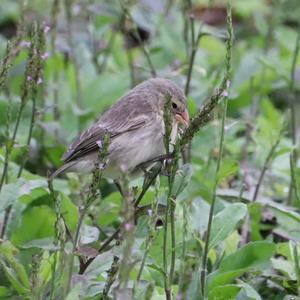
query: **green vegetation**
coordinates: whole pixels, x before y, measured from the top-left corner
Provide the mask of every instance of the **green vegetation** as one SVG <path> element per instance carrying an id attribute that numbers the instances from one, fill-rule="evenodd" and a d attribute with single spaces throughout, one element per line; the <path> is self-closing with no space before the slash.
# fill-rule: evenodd
<path id="1" fill-rule="evenodd" d="M 300 7 L 297 0 L 242 0 L 220 1 L 190 0 L 179 1 L 163 0 L 124 1 L 82 0 L 1 0 L 0 6 L 0 299 L 173 299 L 179 300 L 276 299 L 300 299 L 300 167 L 299 163 L 300 59 Z M 61 165 L 60 158 L 73 138 L 95 120 L 121 96 L 138 83 L 155 76 L 169 78 L 182 87 L 187 97 L 191 123 L 168 152 L 170 158 L 162 164 L 158 163 L 145 177 L 130 181 L 126 173 L 121 180 L 122 195 L 113 183 L 102 177 L 101 169 L 89 174 L 68 173 L 49 181 L 49 175 Z M 167 130 L 170 117 L 165 110 L 165 121 Z M 166 129 L 165 143 L 169 149 L 169 135 Z M 104 142 L 103 150 L 110 144 L 108 139 Z M 103 151 L 100 160 L 106 159 Z"/>

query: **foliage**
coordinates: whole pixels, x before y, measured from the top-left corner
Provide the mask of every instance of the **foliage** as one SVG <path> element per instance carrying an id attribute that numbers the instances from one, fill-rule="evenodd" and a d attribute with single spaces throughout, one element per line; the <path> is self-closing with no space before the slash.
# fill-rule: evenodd
<path id="1" fill-rule="evenodd" d="M 300 199 L 299 136 L 300 54 L 300 12 L 297 0 L 273 1 L 254 1 L 232 0 L 232 25 L 227 1 L 161 1 L 155 0 L 129 1 L 36 0 L 23 4 L 19 1 L 2 0 L 0 4 L 0 223 L 0 299 L 289 299 L 300 297 Z M 129 181 L 125 173 L 122 182 L 122 194 L 96 170 L 91 174 L 68 174 L 50 181 L 48 175 L 61 165 L 60 158 L 73 138 L 132 87 L 155 75 L 171 79 L 184 89 L 192 122 L 173 148 L 167 150 L 172 159 L 168 159 L 165 171 L 159 163 L 144 177 Z M 169 137 L 166 133 L 165 144 L 169 147 Z M 105 154 L 99 160 L 105 161 Z"/>

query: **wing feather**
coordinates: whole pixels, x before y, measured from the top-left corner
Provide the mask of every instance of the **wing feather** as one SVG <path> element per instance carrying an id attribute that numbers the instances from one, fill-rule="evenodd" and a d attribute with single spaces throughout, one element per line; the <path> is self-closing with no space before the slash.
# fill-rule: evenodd
<path id="1" fill-rule="evenodd" d="M 93 125 L 87 130 L 80 135 L 70 146 L 67 152 L 63 156 L 62 158 L 65 163 L 72 161 L 99 149 L 98 143 L 102 141 L 105 135 L 105 134 L 109 134 L 111 139 L 112 139 L 124 133 L 131 131 L 136 130 L 140 128 L 146 124 L 149 117 L 143 115 L 139 115 L 135 119 L 131 119 L 127 126 L 124 124 L 118 128 L 114 128 L 114 130 L 103 124 L 99 121 Z"/>
<path id="2" fill-rule="evenodd" d="M 138 129 L 148 123 L 152 122 L 154 114 L 157 114 L 157 106 L 153 105 L 158 101 L 158 92 L 153 83 L 149 81 L 138 86 L 124 96 L 109 109 L 105 112 L 101 118 L 88 129 L 84 132 L 72 143 L 67 151 L 62 158 L 65 163 L 72 161 L 92 152 L 99 149 L 97 142 L 102 140 L 106 133 L 110 134 L 111 138 L 112 139 L 126 132 Z M 150 88 L 153 93 L 148 93 Z"/>

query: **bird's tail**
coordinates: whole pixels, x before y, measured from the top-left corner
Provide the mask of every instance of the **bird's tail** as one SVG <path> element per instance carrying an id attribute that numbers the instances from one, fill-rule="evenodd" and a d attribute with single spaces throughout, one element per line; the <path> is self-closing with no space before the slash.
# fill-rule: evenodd
<path id="1" fill-rule="evenodd" d="M 76 161 L 72 161 L 70 162 L 69 162 L 65 164 L 52 173 L 49 177 L 50 180 L 52 180 L 59 175 L 64 172 L 68 169 L 70 168 L 78 162 Z"/>

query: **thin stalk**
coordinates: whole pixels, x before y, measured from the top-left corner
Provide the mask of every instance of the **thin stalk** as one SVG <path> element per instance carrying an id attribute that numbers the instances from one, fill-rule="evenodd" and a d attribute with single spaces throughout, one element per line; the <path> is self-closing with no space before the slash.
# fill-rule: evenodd
<path id="1" fill-rule="evenodd" d="M 15 125 L 12 137 L 10 142 L 10 146 L 8 147 L 7 145 L 5 155 L 5 161 L 4 166 L 1 177 L 0 186 L 0 191 L 1 191 L 4 181 L 5 178 L 7 174 L 9 158 L 14 144 L 15 144 L 17 132 L 19 128 L 20 122 L 25 105 L 26 104 L 22 101 L 19 107 L 19 109 L 17 113 L 17 116 Z"/>
<path id="2" fill-rule="evenodd" d="M 108 296 L 109 291 L 116 278 L 116 275 L 119 268 L 118 269 L 118 264 L 119 258 L 116 256 L 114 256 L 113 262 L 109 271 L 108 270 L 108 275 L 105 286 L 103 290 L 102 295 L 103 298 L 100 299 L 105 300 L 111 299 Z"/>
<path id="3" fill-rule="evenodd" d="M 199 44 L 201 37 L 205 35 L 206 34 L 202 33 L 202 23 L 199 29 L 199 31 L 196 38 L 195 37 L 194 19 L 192 18 L 190 18 L 191 38 L 191 50 L 189 62 L 188 71 L 186 81 L 185 89 L 184 91 L 186 96 L 188 96 L 190 91 L 190 84 L 192 76 L 193 69 L 196 56 L 198 49 Z"/>
<path id="4" fill-rule="evenodd" d="M 10 103 L 7 111 L 6 118 L 6 133 L 5 154 L 3 170 L 1 175 L 0 184 L 0 193 L 3 186 L 5 180 L 7 180 L 8 167 L 10 155 L 12 151 L 13 147 L 15 143 L 16 137 L 25 103 L 24 103 L 27 97 L 27 89 L 26 84 L 24 84 L 21 99 L 21 104 L 17 113 L 17 117 L 12 139 L 10 141 L 9 132 L 9 125 L 11 117 L 10 114 L 11 107 Z M 5 85 L 7 78 L 8 72 L 12 65 L 11 61 L 19 54 L 20 50 L 19 46 L 23 33 L 22 29 L 24 24 L 22 17 L 17 29 L 17 35 L 13 42 L 7 42 L 6 54 L 1 64 L 0 81 L 0 92 Z M 5 234 L 5 232 L 11 209 L 11 206 L 8 206 L 5 212 L 3 224 L 1 229 L 1 233 L 0 237 L 3 238 Z M 29 71 L 28 63 L 25 70 L 27 75 Z"/>
<path id="5" fill-rule="evenodd" d="M 35 123 L 36 106 L 36 102 L 35 95 L 32 100 L 32 106 L 31 119 L 30 124 L 29 131 L 25 147 L 26 147 L 25 151 L 25 157 L 23 157 L 22 162 L 20 166 L 18 171 L 17 178 L 20 178 L 26 162 L 27 161 L 30 144 L 30 143 L 32 136 L 33 130 Z"/>
<path id="6" fill-rule="evenodd" d="M 31 120 L 29 130 L 25 147 L 25 153 L 22 159 L 22 162 L 19 168 L 17 178 L 20 178 L 24 167 L 28 157 L 30 142 L 32 137 L 33 129 L 35 124 L 36 106 L 36 99 L 38 92 L 38 87 L 40 80 L 42 83 L 43 71 L 43 67 L 42 52 L 44 49 L 45 42 L 44 31 L 39 25 L 35 24 L 32 31 L 31 36 L 31 40 L 32 46 L 30 51 L 29 56 L 28 64 L 24 82 L 25 88 L 23 89 L 23 93 L 21 101 L 25 103 L 27 98 L 31 97 L 32 105 Z"/>
<path id="7" fill-rule="evenodd" d="M 8 166 L 9 158 L 14 146 L 16 139 L 17 133 L 24 108 L 30 95 L 35 99 L 37 88 L 38 80 L 40 79 L 42 67 L 41 61 L 40 52 L 43 46 L 43 36 L 42 38 L 40 27 L 35 24 L 32 31 L 31 36 L 31 44 L 27 62 L 25 72 L 22 89 L 21 96 L 21 103 L 17 115 L 16 122 L 13 134 L 12 139 L 7 141 L 6 150 L 6 155 L 5 153 L 6 160 L 0 181 L 0 192 L 1 190 L 8 171 Z M 11 205 L 6 209 L 4 217 L 4 221 L 1 232 L 1 237 L 5 236 L 5 232 L 11 209 Z M 30 143 L 32 132 L 33 122 L 31 122 L 29 137 L 28 139 Z M 18 174 L 18 179 L 22 172 L 23 167 L 21 164 Z M 35 103 L 32 108 L 35 110 Z M 32 117 L 34 121 L 34 113 Z M 24 159 L 22 163 L 24 165 Z"/>
<path id="8" fill-rule="evenodd" d="M 56 57 L 56 47 L 55 42 L 56 44 L 57 28 L 57 19 L 59 12 L 59 0 L 53 0 L 51 15 L 51 27 L 52 25 L 50 38 L 51 52 L 53 57 Z M 58 90 L 59 78 L 58 69 L 54 67 L 53 74 L 53 82 L 54 86 L 53 91 L 53 103 L 54 101 L 53 110 L 53 116 L 54 120 L 58 120 L 60 116 L 59 107 L 58 108 L 59 98 L 59 92 L 58 94 L 59 88 Z"/>
<path id="9" fill-rule="evenodd" d="M 164 229 L 163 252 L 163 264 L 165 276 L 164 277 L 164 286 L 166 298 L 168 300 L 172 297 L 171 293 L 171 289 L 173 278 L 175 259 L 175 228 L 174 220 L 175 200 L 172 195 L 172 191 L 178 159 L 178 156 L 176 156 L 176 152 L 179 148 L 174 148 L 175 158 L 167 165 L 166 169 L 169 174 L 168 179 L 168 191 L 166 209 L 165 214 Z M 171 155 L 170 154 L 170 138 L 172 130 L 171 102 L 171 96 L 167 94 L 165 97 L 164 113 L 163 117 L 164 117 L 165 130 L 164 137 L 164 144 L 167 156 Z M 170 213 L 171 225 L 171 256 L 170 271 L 168 272 L 167 242 L 168 240 L 168 219 Z"/>
<path id="10" fill-rule="evenodd" d="M 169 285 L 171 288 L 173 281 L 175 269 L 175 265 L 176 253 L 175 249 L 176 245 L 175 224 L 175 216 L 176 200 L 176 196 L 172 194 L 175 178 L 176 172 L 178 169 L 179 153 L 179 147 L 175 147 L 173 151 L 174 158 L 173 158 L 171 166 L 171 173 L 169 177 L 169 190 L 168 201 L 170 204 L 170 216 L 171 238 L 171 258 L 169 276 Z"/>
<path id="11" fill-rule="evenodd" d="M 185 291 L 184 288 L 186 274 L 185 270 L 186 258 L 187 247 L 186 242 L 186 237 L 188 233 L 187 229 L 188 225 L 187 214 L 187 206 L 185 202 L 184 201 L 182 205 L 183 213 L 183 222 L 182 241 L 182 247 L 181 260 L 180 271 L 179 284 L 178 295 L 183 295 Z"/>
<path id="12" fill-rule="evenodd" d="M 130 73 L 131 84 L 131 88 L 133 88 L 134 87 L 136 83 L 135 76 L 135 72 L 133 58 L 132 51 L 131 49 L 127 49 L 127 53 L 129 69 Z"/>
<path id="13" fill-rule="evenodd" d="M 196 39 L 195 36 L 195 26 L 194 17 L 191 16 L 189 19 L 190 21 L 191 39 L 191 50 L 189 58 L 189 63 L 188 70 L 184 92 L 186 97 L 188 97 L 190 90 L 190 84 L 191 82 L 194 65 L 195 60 L 198 49 L 199 44 L 201 37 L 206 35 L 202 33 L 202 28 L 203 24 L 201 24 Z M 183 150 L 182 155 L 184 163 L 190 162 L 191 158 L 191 142 L 189 142 L 187 148 Z M 188 0 L 188 8 L 190 9 L 192 8 L 192 4 L 191 0 Z"/>
<path id="14" fill-rule="evenodd" d="M 184 1 L 183 4 L 182 12 L 183 24 L 183 30 L 182 30 L 184 45 L 185 43 L 185 50 L 187 58 L 189 57 L 189 25 L 191 24 L 190 20 L 186 17 L 188 9 L 191 7 L 190 1 Z M 185 3 L 186 2 L 188 3 Z"/>
<path id="15" fill-rule="evenodd" d="M 296 64 L 299 53 L 300 43 L 300 25 L 297 31 L 297 34 L 294 52 L 293 53 L 292 63 L 291 67 L 290 78 L 289 88 L 292 93 L 295 92 L 295 87 L 294 89 L 295 83 L 295 78 Z M 296 143 L 296 134 L 297 136 L 296 127 L 296 120 L 295 103 L 294 99 L 290 101 L 291 117 L 291 133 L 292 139 L 294 146 Z"/>
<path id="16" fill-rule="evenodd" d="M 298 296 L 300 296 L 300 269 L 299 258 L 297 245 L 296 242 L 293 246 L 293 252 L 295 268 L 295 272 L 296 276 L 297 284 L 298 289 L 297 290 Z"/>
<path id="17" fill-rule="evenodd" d="M 55 230 L 54 245 L 58 247 L 61 254 L 62 255 L 63 255 L 63 251 L 65 240 L 65 233 L 62 229 L 61 227 L 62 225 L 64 230 L 65 229 L 65 225 L 62 218 L 61 211 L 60 206 L 61 208 L 61 202 L 59 197 L 57 197 L 54 191 L 53 185 L 52 183 L 52 179 L 48 178 L 48 187 L 50 194 L 51 197 L 55 206 L 56 221 L 55 224 Z M 58 250 L 55 250 L 54 254 L 53 262 L 51 267 L 52 271 L 52 274 L 50 284 L 50 297 L 49 295 L 50 300 L 54 300 L 55 298 L 55 293 L 56 287 L 55 285 L 57 273 L 58 254 Z"/>
<path id="18" fill-rule="evenodd" d="M 11 141 L 7 141 L 7 144 L 5 150 L 5 157 L 4 166 L 1 177 L 0 186 L 0 193 L 8 171 L 8 167 L 10 155 L 12 151 L 16 139 L 16 135 L 19 127 L 22 114 L 25 105 L 24 101 L 23 103 L 22 101 L 17 114 L 17 118 L 13 134 Z M 12 206 L 11 205 L 7 207 L 5 211 L 3 224 L 1 230 L 1 234 L 0 236 L 2 239 L 5 235 L 7 225 Z"/>
<path id="19" fill-rule="evenodd" d="M 156 235 L 155 225 L 158 215 L 158 199 L 156 196 L 156 201 L 152 203 L 151 208 L 151 217 L 149 218 L 148 227 L 148 234 L 145 243 L 145 249 L 141 264 L 138 273 L 137 278 L 134 284 L 133 291 L 133 297 L 134 297 L 136 289 L 138 288 L 147 257 L 153 242 L 157 234 Z"/>
<path id="20" fill-rule="evenodd" d="M 106 49 L 104 49 L 103 58 L 101 64 L 98 63 L 98 57 L 94 55 L 93 56 L 93 61 L 96 67 L 97 73 L 100 74 L 104 71 L 107 65 L 110 51 L 112 48 L 115 40 L 116 34 L 116 30 L 115 32 L 112 28 L 111 30 L 111 35 L 108 42 Z"/>
<path id="21" fill-rule="evenodd" d="M 256 201 L 260 188 L 265 174 L 268 169 L 271 162 L 276 149 L 280 142 L 284 129 L 282 129 L 278 136 L 278 137 L 275 142 L 272 146 L 267 156 L 262 169 L 257 183 L 255 189 L 252 200 L 254 202 Z"/>
<path id="22" fill-rule="evenodd" d="M 290 97 L 290 116 L 291 120 L 290 129 L 290 134 L 292 138 L 293 147 L 294 147 L 292 152 L 290 156 L 291 175 L 291 179 L 288 193 L 287 204 L 289 205 L 291 204 L 293 191 L 294 190 L 297 197 L 297 182 L 295 176 L 293 175 L 293 171 L 292 167 L 296 164 L 298 157 L 297 148 L 296 150 L 297 140 L 296 115 L 295 103 L 296 99 L 294 84 L 295 86 L 295 76 L 296 64 L 299 53 L 300 41 L 300 24 L 297 33 L 296 41 L 293 55 L 290 76 L 289 89 L 291 94 Z M 298 202 L 299 200 L 298 196 L 297 198 Z"/>
<path id="23" fill-rule="evenodd" d="M 68 43 L 70 50 L 70 59 L 73 65 L 75 78 L 74 83 L 75 89 L 74 94 L 75 92 L 75 99 L 77 107 L 80 109 L 82 108 L 81 97 L 82 95 L 80 75 L 78 62 L 76 58 L 76 53 L 75 51 L 76 47 L 73 40 L 73 33 L 72 28 L 73 20 L 72 9 L 73 1 L 75 0 L 64 0 L 66 18 L 67 20 L 67 37 Z M 78 122 L 78 128 L 80 131 L 81 127 L 81 118 L 79 115 Z"/>
<path id="24" fill-rule="evenodd" d="M 121 0 L 120 0 L 120 4 L 126 17 L 134 24 L 135 36 L 136 37 L 138 41 L 142 51 L 146 59 L 148 65 L 150 69 L 150 72 L 153 78 L 157 77 L 156 71 L 152 61 L 150 57 L 150 54 L 148 49 L 143 41 L 142 41 L 137 29 L 137 26 L 132 17 L 128 8 L 127 6 L 126 8 L 126 3 L 125 3 Z"/>
<path id="25" fill-rule="evenodd" d="M 85 216 L 88 210 L 91 205 L 96 199 L 100 194 L 97 194 L 97 189 L 96 187 L 98 182 L 100 182 L 102 174 L 97 175 L 93 175 L 96 176 L 100 176 L 98 177 L 93 178 L 92 183 L 90 187 L 90 195 L 87 200 L 85 205 L 84 206 L 80 211 L 79 217 L 73 241 L 73 244 L 71 256 L 69 263 L 67 277 L 65 292 L 65 296 L 66 296 L 70 289 L 72 275 L 72 271 L 73 267 L 75 254 L 77 247 L 78 242 L 79 240 L 80 230 Z M 97 169 L 96 171 L 93 172 L 97 172 Z"/>
<path id="26" fill-rule="evenodd" d="M 205 297 L 206 291 L 205 287 L 206 285 L 207 261 L 208 255 L 211 230 L 213 216 L 216 198 L 216 194 L 218 183 L 218 176 L 222 160 L 224 144 L 225 130 L 225 123 L 227 111 L 228 99 L 228 91 L 225 87 L 229 88 L 229 82 L 231 74 L 232 49 L 233 31 L 232 24 L 231 3 L 229 0 L 227 3 L 227 31 L 228 37 L 226 45 L 226 54 L 225 69 L 225 73 L 223 81 L 221 85 L 224 84 L 224 89 L 222 93 L 219 97 L 221 98 L 223 95 L 224 101 L 224 106 L 221 127 L 219 147 L 219 155 L 217 161 L 213 191 L 211 204 L 209 214 L 207 229 L 205 240 L 205 245 L 202 258 L 202 268 L 200 277 L 201 289 L 202 296 Z"/>
<path id="27" fill-rule="evenodd" d="M 170 286 L 172 285 L 174 276 L 175 266 L 176 253 L 175 248 L 176 244 L 175 231 L 175 215 L 176 199 L 172 197 L 170 197 L 170 213 L 171 241 L 171 259 L 169 276 Z"/>
<path id="28" fill-rule="evenodd" d="M 92 181 L 89 187 L 88 194 L 82 209 L 80 211 L 79 217 L 73 241 L 73 246 L 69 263 L 68 267 L 66 283 L 65 288 L 64 294 L 66 297 L 71 287 L 72 269 L 73 271 L 74 258 L 78 243 L 79 239 L 80 230 L 85 216 L 89 208 L 95 201 L 99 196 L 101 200 L 101 193 L 99 189 L 99 182 L 101 181 L 103 170 L 103 165 L 105 165 L 108 153 L 108 149 L 110 141 L 110 137 L 108 134 L 103 137 L 103 145 L 101 149 L 99 149 L 98 157 L 98 161 L 96 163 L 94 168 L 93 173 Z"/>
<path id="29" fill-rule="evenodd" d="M 10 42 L 8 40 L 6 48 L 6 54 L 1 64 L 0 79 L 0 91 L 1 91 L 5 84 L 7 79 L 7 75 L 9 70 L 11 67 L 12 50 L 12 46 Z"/>
<path id="30" fill-rule="evenodd" d="M 143 188 L 137 199 L 136 199 L 134 203 L 134 207 L 137 208 L 139 204 L 148 190 L 155 180 L 161 171 L 161 168 L 158 168 L 150 178 L 149 180 L 145 180 Z M 117 239 L 121 229 L 121 227 L 117 228 L 114 233 L 102 243 L 101 247 L 98 249 L 98 253 L 100 253 L 104 252 L 113 240 Z M 93 258 L 88 259 L 86 263 L 82 265 L 79 271 L 79 274 L 83 274 L 87 268 L 93 261 L 96 257 L 91 257 Z"/>
<path id="31" fill-rule="evenodd" d="M 225 123 L 227 111 L 228 98 L 225 98 L 224 105 L 221 127 L 221 129 L 219 147 L 219 155 L 217 160 L 217 164 L 216 168 L 214 185 L 213 190 L 213 197 L 211 203 L 209 214 L 208 222 L 205 240 L 205 245 L 202 258 L 201 282 L 201 291 L 203 298 L 205 294 L 206 275 L 207 271 L 207 261 L 209 248 L 209 244 L 211 231 L 212 222 L 214 210 L 216 199 L 216 194 L 218 183 L 218 176 L 222 160 L 224 144 L 225 128 Z"/>
<path id="32" fill-rule="evenodd" d="M 88 208 L 86 205 L 80 212 L 78 221 L 75 233 L 71 255 L 68 265 L 67 273 L 67 277 L 66 282 L 64 295 L 67 296 L 70 289 L 72 276 L 73 270 L 74 261 L 75 253 L 76 251 L 79 238 L 80 230 L 86 213 Z"/>
<path id="33" fill-rule="evenodd" d="M 167 204 L 165 213 L 164 228 L 163 250 L 163 258 L 164 276 L 164 286 L 166 298 L 167 300 L 171 299 L 171 293 L 169 284 L 168 271 L 167 252 L 167 240 L 168 224 L 169 206 L 169 202 L 167 198 Z"/>
<path id="34" fill-rule="evenodd" d="M 296 200 L 298 205 L 300 204 L 300 197 L 298 192 L 298 188 L 295 170 L 296 166 L 294 165 L 296 164 L 295 159 L 294 160 L 292 156 L 293 154 L 292 152 L 290 155 L 290 164 L 291 176 L 291 180 L 292 188 L 294 188 L 294 192 Z M 293 194 L 290 191 L 292 191 L 291 189 L 289 192 L 289 194 Z M 292 203 L 287 203 L 290 204 Z"/>
<path id="35" fill-rule="evenodd" d="M 120 290 L 127 289 L 128 285 L 129 275 L 133 267 L 132 256 L 132 248 L 134 243 L 135 223 L 135 212 L 133 191 L 129 186 L 129 180 L 126 174 L 123 174 L 122 183 L 121 181 L 123 193 L 123 207 L 122 212 L 123 220 L 121 228 L 121 234 L 124 239 L 122 253 L 122 258 L 119 265 L 118 280 L 118 286 L 116 287 L 116 291 Z"/>

